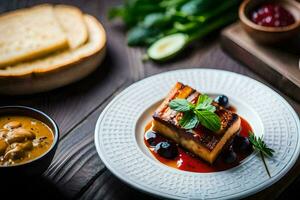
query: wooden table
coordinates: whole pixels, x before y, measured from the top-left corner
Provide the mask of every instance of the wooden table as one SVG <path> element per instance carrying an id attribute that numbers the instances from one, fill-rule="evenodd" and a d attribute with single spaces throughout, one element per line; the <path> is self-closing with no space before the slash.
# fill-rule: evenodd
<path id="1" fill-rule="evenodd" d="M 124 28 L 118 23 L 109 23 L 105 15 L 109 7 L 118 4 L 122 1 L 88 0 L 58 1 L 47 1 L 47 2 L 72 4 L 79 7 L 84 11 L 97 17 L 105 26 L 108 38 L 108 49 L 105 61 L 93 74 L 78 82 L 56 90 L 35 95 L 14 97 L 2 96 L 0 100 L 0 105 L 24 105 L 33 107 L 48 113 L 59 125 L 61 139 L 53 162 L 42 178 L 35 180 L 30 180 L 26 186 L 26 194 L 35 192 L 36 197 L 43 194 L 43 198 L 56 199 L 72 198 L 87 199 L 153 199 L 153 198 L 130 187 L 119 180 L 107 170 L 97 154 L 94 144 L 94 128 L 98 117 L 107 104 L 119 93 L 129 85 L 139 80 L 154 74 L 177 69 L 190 68 L 213 68 L 227 70 L 246 75 L 264 83 L 276 90 L 245 66 L 234 60 L 220 48 L 220 38 L 217 33 L 201 41 L 196 42 L 175 61 L 164 64 L 157 64 L 152 62 L 142 63 L 141 58 L 145 49 L 127 47 L 124 34 Z M 300 178 L 296 179 L 300 171 L 300 160 L 289 175 L 269 189 L 261 192 L 252 198 L 275 199 L 278 195 L 280 199 L 290 198 L 290 192 L 295 191 L 300 187 Z M 38 0 L 0 0 L 0 12 L 33 5 L 43 2 Z M 287 101 L 291 104 L 298 114 L 300 113 L 300 104 L 283 95 Z M 287 188 L 288 184 L 294 180 L 293 184 Z M 1 186 L 1 190 L 5 190 L 5 186 Z"/>

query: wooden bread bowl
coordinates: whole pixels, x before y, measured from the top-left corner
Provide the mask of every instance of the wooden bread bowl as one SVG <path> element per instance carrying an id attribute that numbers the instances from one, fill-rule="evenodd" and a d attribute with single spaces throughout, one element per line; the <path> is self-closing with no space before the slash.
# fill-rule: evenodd
<path id="1" fill-rule="evenodd" d="M 72 49 L 64 50 L 40 59 L 29 62 L 22 63 L 2 69 L 0 69 L 0 94 L 12 95 L 31 94 L 50 90 L 69 84 L 82 78 L 94 71 L 104 58 L 106 49 L 106 36 L 104 28 L 97 19 L 89 15 L 83 15 L 87 26 L 89 37 L 86 43 L 76 49 Z"/>

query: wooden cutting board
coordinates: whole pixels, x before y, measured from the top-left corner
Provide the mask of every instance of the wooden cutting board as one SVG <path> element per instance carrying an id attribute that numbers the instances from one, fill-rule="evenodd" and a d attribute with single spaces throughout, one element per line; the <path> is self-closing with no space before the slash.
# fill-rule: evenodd
<path id="1" fill-rule="evenodd" d="M 266 80 L 283 92 L 297 101 L 300 102 L 300 65 L 299 61 L 300 57 L 300 40 L 299 38 L 294 42 L 290 44 L 283 48 L 279 47 L 270 47 L 259 44 L 252 40 L 252 38 L 245 32 L 241 26 L 240 21 L 223 30 L 222 35 L 222 45 L 225 50 L 229 52 L 232 56 L 246 65 L 261 76 Z M 293 46 L 293 53 L 288 51 L 290 49 L 289 46 Z"/>

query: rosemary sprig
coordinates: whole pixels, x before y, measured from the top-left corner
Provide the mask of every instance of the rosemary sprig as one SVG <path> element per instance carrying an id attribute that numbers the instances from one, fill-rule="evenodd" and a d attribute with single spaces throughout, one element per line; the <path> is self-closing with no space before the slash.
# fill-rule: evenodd
<path id="1" fill-rule="evenodd" d="M 264 165 L 268 175 L 271 179 L 271 175 L 268 168 L 265 160 L 265 156 L 270 157 L 272 157 L 274 152 L 275 152 L 274 150 L 268 147 L 266 143 L 265 143 L 261 137 L 256 137 L 253 132 L 249 131 L 249 140 L 252 144 L 254 149 L 255 150 L 259 152 Z"/>

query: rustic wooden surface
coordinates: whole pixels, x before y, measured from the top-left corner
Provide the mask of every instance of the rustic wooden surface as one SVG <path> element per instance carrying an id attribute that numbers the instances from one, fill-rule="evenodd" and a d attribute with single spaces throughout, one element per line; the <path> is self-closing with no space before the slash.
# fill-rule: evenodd
<path id="1" fill-rule="evenodd" d="M 248 66 L 270 83 L 275 85 L 281 91 L 293 98 L 298 102 L 300 102 L 300 69 L 299 65 L 300 53 L 300 36 L 293 38 L 294 40 L 289 41 L 279 47 L 262 45 L 254 41 L 246 32 L 242 27 L 240 22 L 239 22 L 227 27 L 222 32 L 222 44 L 225 50 L 227 51 L 237 59 Z"/>
<path id="2" fill-rule="evenodd" d="M 220 46 L 220 39 L 218 32 L 201 41 L 197 42 L 172 63 L 158 64 L 152 62 L 144 63 L 140 60 L 144 50 L 136 48 L 128 48 L 125 41 L 124 28 L 118 23 L 109 23 L 105 17 L 107 9 L 113 5 L 119 4 L 120 0 L 109 1 L 101 0 L 44 1 L 38 0 L 0 0 L 0 12 L 6 11 L 47 2 L 72 4 L 79 7 L 84 11 L 95 16 L 103 23 L 108 35 L 108 52 L 105 61 L 93 74 L 78 82 L 50 92 L 28 96 L 9 97 L 4 95 L 0 99 L 0 105 L 24 105 L 34 107 L 48 113 L 60 125 L 61 139 L 54 159 L 50 167 L 41 178 L 33 179 L 22 185 L 25 189 L 23 194 L 38 199 L 64 199 L 68 198 L 85 199 L 154 199 L 154 197 L 139 192 L 120 181 L 106 169 L 98 156 L 93 142 L 94 128 L 97 118 L 109 101 L 125 88 L 134 82 L 154 74 L 166 71 L 185 68 L 212 68 L 228 70 L 249 76 L 266 84 L 275 89 L 246 67 L 234 60 L 223 51 Z M 299 170 L 299 162 L 293 170 L 293 175 L 285 177 L 282 181 L 271 188 L 261 192 L 252 198 L 273 199 L 277 197 L 281 199 L 291 199 L 290 193 L 300 189 L 300 179 L 296 175 Z M 300 104 L 279 92 L 278 93 L 283 95 L 296 111 L 300 114 Z M 6 190 L 5 185 L 1 184 L 1 192 Z M 287 187 L 292 180 L 292 185 Z M 14 197 L 16 193 L 9 197 Z"/>

